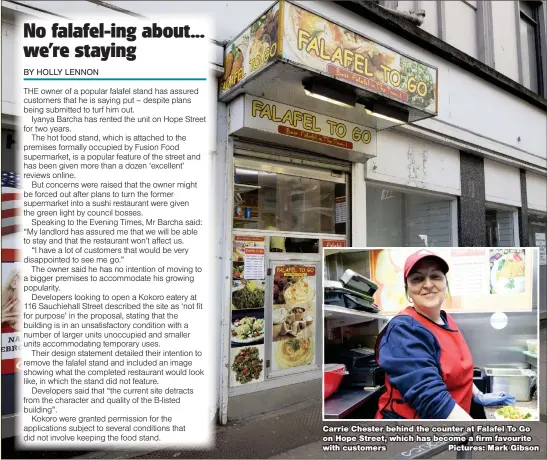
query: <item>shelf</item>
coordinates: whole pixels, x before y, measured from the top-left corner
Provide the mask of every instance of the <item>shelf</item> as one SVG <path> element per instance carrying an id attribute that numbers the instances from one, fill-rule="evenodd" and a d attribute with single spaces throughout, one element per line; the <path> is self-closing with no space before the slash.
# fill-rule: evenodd
<path id="1" fill-rule="evenodd" d="M 374 320 L 387 320 L 389 317 L 378 314 L 344 308 L 332 305 L 324 305 L 324 309 L 325 319 L 329 321 L 333 327 L 349 326 L 350 325 L 373 321 Z"/>
<path id="2" fill-rule="evenodd" d="M 528 351 L 525 350 L 521 352 L 528 357 L 535 359 L 537 359 L 537 354 L 532 353 Z"/>
<path id="3" fill-rule="evenodd" d="M 239 194 L 244 193 L 251 192 L 257 190 L 261 188 L 260 186 L 249 185 L 243 184 L 234 184 L 234 192 Z"/>
<path id="4" fill-rule="evenodd" d="M 249 219 L 243 218 L 234 217 L 233 219 L 234 221 L 243 222 L 258 222 L 258 218 L 253 218 Z"/>
<path id="5" fill-rule="evenodd" d="M 362 249 L 355 249 L 348 247 L 343 247 L 345 248 L 333 249 L 329 248 L 325 248 L 325 256 L 328 256 L 333 255 L 339 253 L 347 254 L 354 253 L 363 253 L 367 251 L 368 250 Z M 333 235 L 336 236 L 341 236 L 339 235 Z"/>
<path id="6" fill-rule="evenodd" d="M 373 390 L 341 389 L 325 401 L 324 402 L 324 419 L 342 419 L 364 404 L 379 392 L 383 391 L 385 387 L 381 386 Z"/>

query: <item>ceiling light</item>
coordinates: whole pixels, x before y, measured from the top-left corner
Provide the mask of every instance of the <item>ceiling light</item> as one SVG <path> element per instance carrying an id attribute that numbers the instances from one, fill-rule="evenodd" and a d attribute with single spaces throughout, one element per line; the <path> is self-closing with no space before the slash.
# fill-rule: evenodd
<path id="1" fill-rule="evenodd" d="M 401 109 L 388 105 L 377 103 L 371 104 L 365 104 L 365 110 L 367 114 L 378 118 L 393 122 L 399 124 L 409 123 L 409 112 L 403 109 Z"/>
<path id="2" fill-rule="evenodd" d="M 354 91 L 334 80 L 325 81 L 316 77 L 312 77 L 303 81 L 304 90 L 307 95 L 323 101 L 344 107 L 354 108 L 356 104 L 356 96 Z"/>
<path id="3" fill-rule="evenodd" d="M 353 108 L 354 106 L 345 103 L 325 96 L 315 93 L 312 92 L 308 90 L 305 90 L 306 95 L 313 97 L 320 100 L 344 107 Z"/>

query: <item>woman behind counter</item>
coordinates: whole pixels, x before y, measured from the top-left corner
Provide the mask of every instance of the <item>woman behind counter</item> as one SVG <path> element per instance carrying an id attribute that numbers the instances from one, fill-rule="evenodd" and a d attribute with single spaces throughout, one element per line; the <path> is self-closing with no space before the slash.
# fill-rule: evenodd
<path id="1" fill-rule="evenodd" d="M 479 405 L 514 404 L 515 398 L 503 393 L 483 394 L 473 383 L 473 360 L 465 339 L 450 316 L 440 308 L 448 294 L 447 274 L 450 269 L 446 261 L 427 249 L 422 249 L 409 256 L 404 265 L 404 282 L 408 300 L 412 304 L 393 318 L 379 336 L 376 345 L 376 359 L 386 373 L 385 383 L 386 391 L 380 398 L 376 419 L 438 419 L 471 420 L 470 412 L 473 399 Z"/>

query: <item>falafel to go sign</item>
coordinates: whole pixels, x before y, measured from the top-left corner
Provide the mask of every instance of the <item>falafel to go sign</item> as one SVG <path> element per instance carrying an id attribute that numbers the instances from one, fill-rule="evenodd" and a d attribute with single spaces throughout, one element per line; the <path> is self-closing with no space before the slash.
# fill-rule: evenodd
<path id="1" fill-rule="evenodd" d="M 281 2 L 275 4 L 272 8 L 259 18 L 247 29 L 242 33 L 230 44 L 225 48 L 224 63 L 224 74 L 221 79 L 220 88 L 221 93 L 229 90 L 262 68 L 269 62 L 275 60 L 279 55 L 278 37 L 280 8 Z"/>
<path id="2" fill-rule="evenodd" d="M 277 60 L 289 63 L 345 82 L 357 88 L 386 97 L 432 115 L 438 113 L 438 73 L 436 68 L 404 55 L 285 0 L 281 0 L 256 21 L 225 49 L 224 75 L 221 79 L 220 94 L 227 92 Z"/>
<path id="3" fill-rule="evenodd" d="M 285 277 L 312 277 L 316 275 L 316 270 L 314 266 L 305 266 L 292 265 L 288 266 L 276 266 L 274 275 Z"/>
<path id="4" fill-rule="evenodd" d="M 263 132 L 278 134 L 298 140 L 311 142 L 325 146 L 348 150 L 372 156 L 376 156 L 376 144 L 377 134 L 375 129 L 367 127 L 284 104 L 252 96 L 246 95 L 237 100 L 243 107 L 243 119 L 241 123 L 244 127 Z M 232 122 L 230 126 L 230 131 L 237 126 L 235 114 L 242 111 L 233 110 Z"/>

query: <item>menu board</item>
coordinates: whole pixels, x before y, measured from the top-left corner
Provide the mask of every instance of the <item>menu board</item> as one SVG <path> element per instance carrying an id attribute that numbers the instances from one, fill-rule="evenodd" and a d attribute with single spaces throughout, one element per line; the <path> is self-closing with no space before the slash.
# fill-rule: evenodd
<path id="1" fill-rule="evenodd" d="M 529 311 L 532 307 L 532 278 L 535 249 L 471 248 L 434 248 L 431 250 L 448 262 L 449 270 L 447 275 L 448 287 L 448 295 L 442 307 L 445 310 L 453 312 L 494 312 Z M 378 291 L 374 294 L 375 303 L 386 313 L 396 313 L 410 305 L 405 292 L 403 269 L 407 257 L 419 248 L 394 248 L 370 251 L 371 277 L 378 285 Z"/>
<path id="2" fill-rule="evenodd" d="M 244 258 L 244 279 L 264 279 L 264 270 L 265 250 L 262 246 L 262 248 L 246 248 Z"/>
<path id="3" fill-rule="evenodd" d="M 230 383 L 232 387 L 260 382 L 264 380 L 264 337 L 265 333 L 264 314 L 265 291 L 264 270 L 265 236 L 237 235 L 233 238 L 232 273 L 232 300 L 231 333 Z"/>
<path id="4" fill-rule="evenodd" d="M 273 333 L 272 360 L 272 370 L 276 371 L 309 365 L 314 362 L 315 352 L 316 295 L 317 283 L 317 269 L 315 265 L 301 264 L 303 265 L 274 265 L 273 270 L 274 277 L 273 294 L 272 329 Z"/>
<path id="5" fill-rule="evenodd" d="M 337 224 L 342 223 L 346 223 L 347 218 L 346 211 L 346 197 L 338 197 L 337 199 L 336 197 L 335 212 L 335 223 Z"/>
<path id="6" fill-rule="evenodd" d="M 487 249 L 483 248 L 458 248 L 451 251 L 452 258 L 452 263 L 450 267 L 450 294 L 454 296 L 473 295 L 481 295 L 485 290 L 484 263 Z"/>

